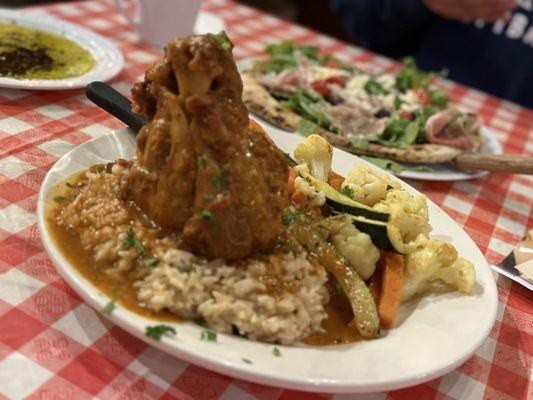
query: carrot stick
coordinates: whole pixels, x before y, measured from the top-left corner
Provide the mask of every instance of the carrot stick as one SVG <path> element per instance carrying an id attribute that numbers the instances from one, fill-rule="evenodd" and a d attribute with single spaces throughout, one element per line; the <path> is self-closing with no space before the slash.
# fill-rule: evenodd
<path id="1" fill-rule="evenodd" d="M 292 195 L 295 190 L 295 179 L 299 176 L 297 172 L 291 167 L 289 167 L 289 173 L 288 180 L 286 185 L 287 193 L 290 195 L 288 196 Z"/>
<path id="2" fill-rule="evenodd" d="M 382 272 L 381 288 L 379 296 L 378 307 L 378 314 L 380 318 L 381 326 L 386 329 L 392 328 L 395 324 L 396 319 L 401 298 L 403 284 L 404 262 L 402 255 L 388 252 L 381 252 L 381 256 L 378 262 L 378 267 Z"/>
<path id="3" fill-rule="evenodd" d="M 338 191 L 342 190 L 341 189 L 342 184 L 344 181 L 344 177 L 343 177 L 335 172 L 334 171 L 330 171 L 328 178 L 329 183 L 332 187 Z"/>

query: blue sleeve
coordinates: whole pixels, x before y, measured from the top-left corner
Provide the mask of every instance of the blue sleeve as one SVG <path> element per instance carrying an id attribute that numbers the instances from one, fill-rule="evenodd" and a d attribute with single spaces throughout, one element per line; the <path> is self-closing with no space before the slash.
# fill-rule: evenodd
<path id="1" fill-rule="evenodd" d="M 342 18 L 349 34 L 355 39 L 357 43 L 374 51 L 393 57 L 401 57 L 415 52 L 426 28 L 439 18 L 428 10 L 420 0 L 331 0 L 332 7 Z"/>

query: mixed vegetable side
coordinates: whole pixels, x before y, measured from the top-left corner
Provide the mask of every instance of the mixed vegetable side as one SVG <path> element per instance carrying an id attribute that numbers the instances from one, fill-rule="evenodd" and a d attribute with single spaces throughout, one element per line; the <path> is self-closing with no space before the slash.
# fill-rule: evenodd
<path id="1" fill-rule="evenodd" d="M 321 54 L 318 47 L 309 45 L 297 45 L 292 40 L 266 46 L 268 57 L 255 63 L 254 70 L 260 77 L 260 81 L 285 107 L 289 107 L 303 118 L 296 131 L 305 136 L 315 133 L 321 128 L 350 138 L 351 145 L 355 148 L 366 149 L 372 143 L 388 147 L 403 148 L 418 144 L 431 143 L 445 145 L 468 151 L 476 150 L 480 144 L 476 117 L 448 106 L 449 100 L 445 90 L 432 86 L 433 78 L 444 73 L 427 73 L 420 70 L 412 58 L 404 59 L 402 68 L 395 73 L 369 71 L 349 65 L 328 54 Z"/>
<path id="2" fill-rule="evenodd" d="M 380 327 L 393 328 L 400 302 L 429 291 L 457 290 L 465 293 L 469 293 L 475 280 L 475 272 L 472 263 L 459 257 L 453 246 L 445 242 L 429 238 L 430 227 L 425 195 L 410 195 L 395 181 L 387 175 L 365 165 L 358 165 L 344 178 L 331 171 L 333 148 L 322 136 L 312 134 L 302 141 L 295 150 L 288 185 L 292 206 L 284 215 L 284 222 L 293 238 L 325 267 L 337 283 L 332 290 L 339 290 L 348 297 L 354 314 L 353 325 L 364 338 L 377 337 Z"/>

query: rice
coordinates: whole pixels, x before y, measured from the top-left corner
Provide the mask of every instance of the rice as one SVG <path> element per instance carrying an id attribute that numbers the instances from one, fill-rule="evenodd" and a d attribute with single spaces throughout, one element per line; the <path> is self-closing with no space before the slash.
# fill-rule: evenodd
<path id="1" fill-rule="evenodd" d="M 169 310 L 177 315 L 188 319 L 201 320 L 211 329 L 225 333 L 236 333 L 254 340 L 287 344 L 292 344 L 321 329 L 321 322 L 326 316 L 324 304 L 327 300 L 326 282 L 327 276 L 323 267 L 307 260 L 305 251 L 301 249 L 297 251 L 279 250 L 270 255 L 242 260 L 232 265 L 220 260 L 206 260 L 178 248 L 178 241 L 171 236 L 159 238 L 158 230 L 141 218 L 133 218 L 124 201 L 118 196 L 121 177 L 127 173 L 127 169 L 115 165 L 109 173 L 87 173 L 86 185 L 75 192 L 76 196 L 74 200 L 65 204 L 55 216 L 56 223 L 77 231 L 84 248 L 90 251 L 96 264 L 108 274 L 118 280 L 133 272 L 137 278 L 133 285 L 140 305 L 155 311 Z M 146 267 L 140 260 L 138 252 L 132 247 L 124 249 L 123 242 L 131 228 L 142 244 L 146 253 L 160 260 L 156 266 Z"/>
<path id="2" fill-rule="evenodd" d="M 263 281 L 272 265 L 258 260 L 252 260 L 245 266 L 229 266 L 220 260 L 208 261 L 198 259 L 189 253 L 175 249 L 170 249 L 164 253 L 158 266 L 151 271 L 147 277 L 136 283 L 139 301 L 147 307 L 157 311 L 167 308 L 181 317 L 203 319 L 209 327 L 219 332 L 230 333 L 235 331 L 242 335 L 254 340 L 287 344 L 293 343 L 318 330 L 325 315 L 323 302 L 326 297 L 324 285 L 327 278 L 323 269 L 314 267 L 302 254 L 295 256 L 291 253 L 281 254 L 276 278 L 282 281 L 292 283 L 291 288 L 271 295 Z"/>

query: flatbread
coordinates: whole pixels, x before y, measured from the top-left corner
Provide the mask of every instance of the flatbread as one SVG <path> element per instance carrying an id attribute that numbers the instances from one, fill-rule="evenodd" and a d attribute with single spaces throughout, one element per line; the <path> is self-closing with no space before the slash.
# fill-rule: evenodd
<path id="1" fill-rule="evenodd" d="M 401 162 L 420 163 L 437 163 L 452 162 L 456 156 L 464 152 L 459 149 L 448 146 L 432 144 L 418 144 L 403 148 L 395 148 L 383 146 L 378 144 L 370 143 L 367 149 L 356 148 L 351 145 L 349 138 L 340 135 L 321 128 L 319 134 L 325 138 L 334 146 L 355 154 L 382 157 Z M 252 71 L 242 71 L 241 75 L 243 82 L 243 99 L 250 112 L 284 130 L 295 131 L 302 118 L 288 107 L 282 107 L 279 101 L 271 95 L 269 91 L 257 81 Z"/>

